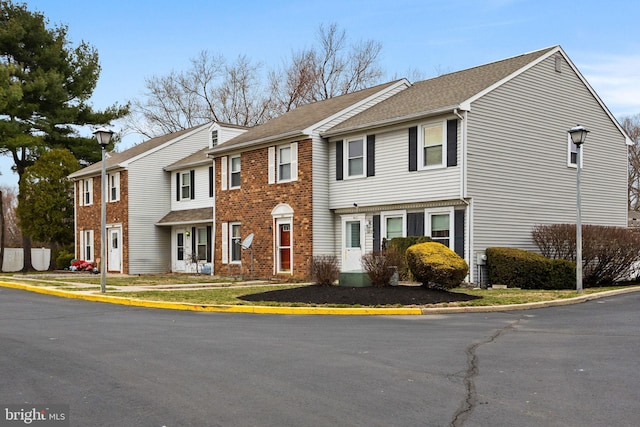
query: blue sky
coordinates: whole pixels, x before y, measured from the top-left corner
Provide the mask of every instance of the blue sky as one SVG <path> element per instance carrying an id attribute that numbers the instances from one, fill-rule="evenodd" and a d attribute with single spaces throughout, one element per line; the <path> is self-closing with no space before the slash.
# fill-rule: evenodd
<path id="1" fill-rule="evenodd" d="M 66 24 L 69 28 L 69 38 L 75 45 L 83 39 L 99 51 L 102 72 L 91 103 L 98 109 L 144 96 L 144 78 L 189 69 L 189 60 L 205 49 L 234 61 L 238 55 L 244 55 L 268 69 L 280 65 L 290 57 L 291 52 L 313 45 L 320 24 L 337 23 L 352 41 L 372 39 L 382 44 L 380 63 L 388 79 L 407 76 L 411 70 L 418 69 L 427 77 L 475 66 L 553 45 L 561 45 L 616 117 L 640 113 L 640 30 L 634 19 L 640 15 L 640 2 L 613 0 L 608 1 L 530 0 L 354 0 L 294 1 L 237 0 L 233 1 L 197 0 L 107 0 L 99 2 L 83 0 L 26 0 L 29 9 L 43 12 L 53 24 Z M 16 185 L 18 177 L 10 171 L 11 162 L 0 158 L 0 184 Z M 142 140 L 141 136 L 129 135 L 119 149 L 123 149 Z"/>

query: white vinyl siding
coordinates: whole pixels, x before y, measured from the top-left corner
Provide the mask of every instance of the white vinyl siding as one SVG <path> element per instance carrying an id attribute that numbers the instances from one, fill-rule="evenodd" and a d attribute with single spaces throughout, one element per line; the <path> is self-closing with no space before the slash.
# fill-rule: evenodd
<path id="1" fill-rule="evenodd" d="M 137 158 L 128 165 L 128 193 L 129 223 L 127 240 L 129 248 L 129 274 L 141 274 L 165 272 L 171 267 L 171 227 L 159 227 L 155 224 L 168 213 L 176 197 L 175 187 L 175 172 L 170 174 L 158 165 L 169 165 L 184 157 L 186 153 L 193 153 L 209 145 L 210 137 L 209 127 L 204 126 L 191 133 L 183 136 L 144 156 Z M 208 195 L 207 178 L 202 178 L 203 190 Z"/>
<path id="2" fill-rule="evenodd" d="M 567 131 L 579 122 L 591 131 L 583 147 L 585 160 L 581 178 L 583 223 L 619 226 L 627 226 L 627 149 L 624 138 L 568 64 L 563 62 L 562 73 L 555 72 L 555 59 L 551 57 L 473 103 L 468 122 L 468 196 L 473 199 L 473 255 L 489 246 L 504 246 L 538 250 L 531 238 L 531 230 L 534 225 L 554 223 L 576 223 L 576 169 L 567 167 Z M 522 135 L 522 123 L 527 123 L 527 140 L 514 141 L 515 135 Z"/>
<path id="3" fill-rule="evenodd" d="M 376 171 L 375 176 L 367 177 L 366 182 L 367 191 L 363 191 L 361 180 L 353 180 L 345 179 L 341 181 L 336 181 L 335 142 L 328 143 L 330 157 L 329 166 L 330 187 L 329 191 L 330 209 L 335 209 L 351 207 L 355 202 L 360 206 L 401 204 L 442 200 L 458 199 L 460 192 L 460 166 L 408 172 L 408 127 L 418 125 L 414 123 L 392 129 L 388 131 L 380 131 L 375 133 L 376 141 Z"/>
<path id="4" fill-rule="evenodd" d="M 213 209 L 212 200 L 209 196 L 209 169 L 210 165 L 202 165 L 189 170 L 177 171 L 172 171 L 171 186 L 171 211 L 203 208 L 210 207 Z M 183 200 L 182 188 L 180 188 L 180 192 L 181 200 L 176 200 L 177 196 L 176 181 L 176 174 L 180 174 L 180 187 L 182 187 L 182 182 L 183 175 L 189 176 L 192 169 L 194 172 L 194 177 L 192 185 L 194 185 L 194 199 L 191 198 L 190 190 L 187 198 Z"/>

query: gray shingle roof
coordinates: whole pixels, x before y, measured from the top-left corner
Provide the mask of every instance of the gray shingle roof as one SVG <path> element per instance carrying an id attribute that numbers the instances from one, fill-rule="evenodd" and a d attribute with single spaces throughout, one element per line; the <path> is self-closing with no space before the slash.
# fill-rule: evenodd
<path id="1" fill-rule="evenodd" d="M 150 139 L 132 147 L 122 152 L 114 152 L 108 153 L 108 157 L 106 160 L 106 169 L 108 170 L 120 167 L 122 163 L 146 152 L 154 149 L 170 141 L 206 125 L 199 125 L 194 127 L 165 135 Z M 89 176 L 99 174 L 102 167 L 102 162 L 97 162 L 71 174 L 69 178 L 78 178 L 84 176 Z"/>
<path id="2" fill-rule="evenodd" d="M 531 63 L 557 47 L 556 46 L 460 71 L 417 82 L 410 87 L 398 93 L 384 101 L 343 122 L 328 130 L 325 135 L 337 134 L 341 131 L 353 130 L 380 123 L 391 122 L 395 119 L 399 121 L 449 107 L 454 108 Z"/>
<path id="3" fill-rule="evenodd" d="M 263 124 L 253 127 L 246 132 L 210 150 L 211 153 L 218 153 L 231 150 L 243 145 L 271 141 L 289 136 L 301 136 L 304 130 L 386 88 L 391 86 L 400 80 L 396 80 L 359 91 L 298 107 L 282 115 Z"/>
<path id="4" fill-rule="evenodd" d="M 211 206 L 206 208 L 190 209 L 186 210 L 172 211 L 163 217 L 157 224 L 160 225 L 169 225 L 204 222 L 213 222 L 213 210 Z"/>
<path id="5" fill-rule="evenodd" d="M 204 147 L 204 148 L 186 157 L 179 160 L 164 168 L 167 171 L 171 171 L 193 166 L 205 164 L 212 163 L 211 159 L 207 157 L 206 153 L 209 151 L 209 147 Z"/>

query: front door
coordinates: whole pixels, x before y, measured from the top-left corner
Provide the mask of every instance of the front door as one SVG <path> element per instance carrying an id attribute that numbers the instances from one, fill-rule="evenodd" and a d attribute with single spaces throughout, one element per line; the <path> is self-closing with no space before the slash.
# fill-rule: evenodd
<path id="1" fill-rule="evenodd" d="M 108 243 L 107 270 L 120 272 L 122 271 L 121 258 L 121 228 L 110 228 L 108 231 Z"/>
<path id="2" fill-rule="evenodd" d="M 360 271 L 362 267 L 361 259 L 364 253 L 364 215 L 357 215 L 342 218 L 342 271 Z"/>
<path id="3" fill-rule="evenodd" d="M 278 247 L 278 273 L 291 273 L 291 248 L 292 250 L 291 241 L 291 224 L 288 222 L 282 222 L 278 221 L 278 241 L 277 239 Z"/>
<path id="4" fill-rule="evenodd" d="M 185 239 L 185 235 L 184 231 L 180 231 L 175 234 L 174 258 L 175 259 L 174 268 L 174 272 L 184 272 L 186 269 Z"/>

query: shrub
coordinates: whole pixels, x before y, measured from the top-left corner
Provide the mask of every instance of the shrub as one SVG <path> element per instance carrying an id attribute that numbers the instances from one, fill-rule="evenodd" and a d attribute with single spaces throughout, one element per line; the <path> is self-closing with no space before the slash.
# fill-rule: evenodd
<path id="1" fill-rule="evenodd" d="M 68 269 L 71 265 L 72 260 L 75 258 L 74 254 L 64 249 L 60 249 L 56 257 L 56 268 L 60 270 Z"/>
<path id="2" fill-rule="evenodd" d="M 414 245 L 408 248 L 406 252 L 406 257 L 409 268 L 415 279 L 420 282 L 425 286 L 431 287 L 452 288 L 460 285 L 468 273 L 468 264 L 452 250 L 440 243 L 436 242 L 427 242 Z"/>
<path id="3" fill-rule="evenodd" d="M 493 284 L 500 284 L 525 289 L 572 289 L 575 285 L 575 263 L 567 260 L 554 260 L 547 258 L 540 254 L 515 248 L 497 248 L 486 248 L 489 281 Z"/>
<path id="4" fill-rule="evenodd" d="M 339 279 L 340 271 L 338 264 L 338 260 L 336 256 L 328 255 L 323 255 L 319 256 L 314 256 L 312 260 L 310 274 L 315 283 L 326 286 L 333 285 L 334 282 Z"/>
<path id="5" fill-rule="evenodd" d="M 373 286 L 378 287 L 388 286 L 393 275 L 396 269 L 392 267 L 397 267 L 400 261 L 400 255 L 395 251 L 388 251 L 374 252 L 365 254 L 362 258 L 362 264 L 365 271 L 366 271 Z"/>
<path id="6" fill-rule="evenodd" d="M 632 270 L 633 264 L 640 260 L 640 234 L 626 228 L 590 225 L 582 226 L 583 243 L 583 282 L 585 286 L 600 286 L 624 279 Z M 554 224 L 556 225 L 536 226 L 532 232 L 532 237 L 543 255 L 553 259 L 564 259 L 576 262 L 576 229 L 574 224 Z"/>
<path id="7" fill-rule="evenodd" d="M 406 252 L 409 247 L 420 243 L 431 242 L 432 238 L 425 236 L 410 236 L 404 237 L 394 238 L 387 242 L 387 250 L 396 252 L 398 257 L 398 272 L 401 280 L 413 280 L 413 278 L 407 264 L 406 256 Z"/>

